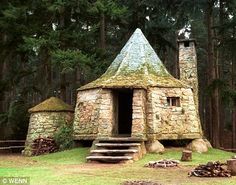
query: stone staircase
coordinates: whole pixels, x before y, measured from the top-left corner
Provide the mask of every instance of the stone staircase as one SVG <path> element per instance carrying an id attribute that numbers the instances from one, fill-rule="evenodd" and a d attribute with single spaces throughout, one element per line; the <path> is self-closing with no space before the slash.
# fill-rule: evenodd
<path id="1" fill-rule="evenodd" d="M 100 138 L 94 141 L 93 145 L 91 148 L 89 156 L 87 157 L 86 158 L 88 162 L 92 162 L 94 161 L 106 163 L 111 163 L 128 162 L 132 162 L 137 160 L 141 158 L 146 152 L 143 140 L 138 139 L 130 137 L 112 137 L 110 138 Z"/>

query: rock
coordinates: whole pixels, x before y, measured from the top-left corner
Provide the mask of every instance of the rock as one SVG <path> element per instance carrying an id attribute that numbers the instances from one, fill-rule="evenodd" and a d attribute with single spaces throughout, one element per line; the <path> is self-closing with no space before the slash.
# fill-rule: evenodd
<path id="1" fill-rule="evenodd" d="M 32 151 L 31 147 L 27 146 L 26 148 L 25 146 L 25 149 L 21 151 L 21 153 L 23 156 L 27 156 L 28 157 L 32 156 Z"/>
<path id="2" fill-rule="evenodd" d="M 187 149 L 189 149 L 193 151 L 199 152 L 200 153 L 204 153 L 208 151 L 208 147 L 206 142 L 202 139 L 194 139 L 187 147 Z"/>
<path id="3" fill-rule="evenodd" d="M 157 140 L 146 144 L 147 151 L 151 153 L 163 153 L 165 150 L 164 146 Z"/>
<path id="4" fill-rule="evenodd" d="M 99 140 L 95 139 L 93 142 L 91 147 L 90 150 L 91 151 L 96 149 L 96 144 L 99 143 Z"/>
<path id="5" fill-rule="evenodd" d="M 208 148 L 213 148 L 211 144 L 207 139 L 203 139 L 205 143 L 206 143 Z"/>

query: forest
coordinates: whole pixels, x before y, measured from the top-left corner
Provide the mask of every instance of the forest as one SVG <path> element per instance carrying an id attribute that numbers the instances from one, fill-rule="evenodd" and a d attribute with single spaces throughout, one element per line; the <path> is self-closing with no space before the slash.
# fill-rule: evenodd
<path id="1" fill-rule="evenodd" d="M 230 149 L 236 148 L 236 0 L 230 0 L 94 0 L 42 0 L 26 1 L 14 0 L 0 0 L 0 7 L 0 139 L 25 139 L 29 120 L 28 109 L 49 97 L 56 96 L 74 106 L 76 101 L 76 89 L 103 74 L 135 29 L 140 28 L 169 71 L 174 77 L 178 78 L 178 56 L 177 39 L 192 38 L 196 39 L 197 47 L 199 85 L 200 115 L 205 137 L 211 142 L 214 147 Z"/>

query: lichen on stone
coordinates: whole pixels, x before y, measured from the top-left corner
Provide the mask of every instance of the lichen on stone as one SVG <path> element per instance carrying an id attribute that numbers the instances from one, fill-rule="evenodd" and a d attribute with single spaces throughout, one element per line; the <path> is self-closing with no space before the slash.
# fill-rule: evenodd
<path id="1" fill-rule="evenodd" d="M 28 110 L 30 112 L 28 113 L 41 112 L 63 112 L 61 111 L 70 112 L 74 112 L 74 111 L 73 107 L 67 104 L 60 99 L 55 97 L 52 97 L 48 99 L 39 104 L 32 108 Z"/>
<path id="2" fill-rule="evenodd" d="M 101 77 L 94 81 L 78 89 L 78 90 L 82 90 L 96 88 L 143 88 L 147 89 L 149 86 L 166 87 L 187 87 L 187 85 L 179 80 L 171 76 L 147 40 L 140 29 L 136 29 L 136 30 L 118 55 L 112 63 L 107 70 Z"/>

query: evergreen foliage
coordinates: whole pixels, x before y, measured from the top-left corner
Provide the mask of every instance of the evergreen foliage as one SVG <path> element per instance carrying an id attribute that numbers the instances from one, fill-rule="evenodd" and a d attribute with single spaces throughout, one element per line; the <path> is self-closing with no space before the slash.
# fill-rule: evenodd
<path id="1" fill-rule="evenodd" d="M 176 43 L 177 39 L 186 37 L 186 35 L 196 38 L 197 42 L 199 83 L 200 87 L 200 112 L 205 132 L 208 138 L 212 141 L 216 138 L 220 138 L 225 127 L 230 128 L 236 141 L 236 108 L 234 104 L 236 88 L 236 55 L 235 51 L 236 43 L 236 0 L 200 0 L 196 1 L 188 0 L 144 0 L 140 1 L 132 0 L 127 1 L 121 0 L 55 0 L 51 1 L 39 0 L 30 1 L 6 0 L 1 2 L 0 11 L 0 114 L 1 132 L 6 127 L 23 126 L 27 118 L 25 110 L 52 96 L 56 96 L 75 106 L 76 89 L 99 77 L 107 68 L 114 59 L 129 37 L 138 26 L 143 32 L 167 68 L 175 76 L 179 76 L 176 69 L 177 57 L 177 48 Z M 19 97 L 23 100 L 20 107 L 14 103 Z M 24 115 L 17 119 L 17 113 L 13 109 L 23 109 L 18 113 Z M 219 135 L 213 137 L 214 132 Z M 210 88 L 212 93 L 207 93 Z M 218 102 L 218 106 L 213 106 Z M 212 119 L 217 117 L 217 120 Z"/>
<path id="2" fill-rule="evenodd" d="M 70 149 L 74 147 L 73 132 L 73 130 L 72 123 L 66 123 L 68 124 L 62 123 L 61 123 L 60 127 L 59 127 L 57 132 L 55 133 L 54 138 L 56 143 L 59 147 L 59 150 L 63 150 Z"/>

